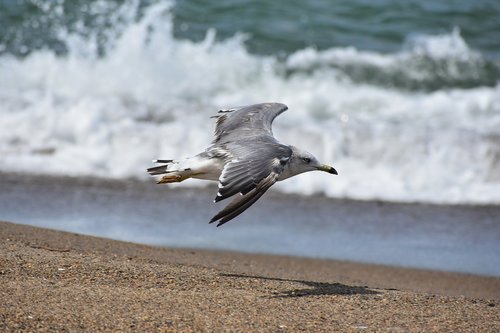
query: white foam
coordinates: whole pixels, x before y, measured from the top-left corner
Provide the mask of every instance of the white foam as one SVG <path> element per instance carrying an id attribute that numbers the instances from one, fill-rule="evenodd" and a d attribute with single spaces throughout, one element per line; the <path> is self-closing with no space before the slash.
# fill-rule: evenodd
<path id="1" fill-rule="evenodd" d="M 245 50 L 243 35 L 217 42 L 212 31 L 201 43 L 173 39 L 169 7 L 159 4 L 151 7 L 139 22 L 133 21 L 135 6 L 121 8 L 130 18 L 103 57 L 97 57 L 95 39 L 66 34 L 70 51 L 66 57 L 58 57 L 48 51 L 37 51 L 24 59 L 0 57 L 0 170 L 75 175 L 93 175 L 116 178 L 148 178 L 145 170 L 154 158 L 182 158 L 202 151 L 212 139 L 213 122 L 207 118 L 220 108 L 266 101 L 285 102 L 291 109 L 275 123 L 275 134 L 283 141 L 309 150 L 326 163 L 332 164 L 339 172 L 339 176 L 316 173 L 304 174 L 277 185 L 281 191 L 311 194 L 321 192 L 333 197 L 457 203 L 500 203 L 500 86 L 441 90 L 429 93 L 411 92 L 352 82 L 333 68 L 297 72 L 288 76 L 281 75 L 282 66 L 275 58 L 252 55 Z M 289 68 L 305 68 L 313 64 L 352 62 L 380 67 L 389 66 L 405 57 L 423 53 L 436 58 L 468 54 L 479 56 L 468 48 L 457 31 L 447 35 L 414 37 L 400 53 L 386 55 L 349 48 L 336 48 L 322 52 L 310 49 L 300 51 L 290 56 L 285 66 Z M 186 186 L 198 186 L 204 182 L 185 182 Z M 442 40 L 453 40 L 442 50 Z"/>
<path id="2" fill-rule="evenodd" d="M 456 26 L 451 33 L 447 33 L 431 36 L 419 34 L 410 35 L 404 46 L 405 50 L 417 55 L 431 57 L 435 59 L 457 59 L 466 61 L 468 60 L 481 58 L 480 54 L 469 48 L 469 47 L 461 35 L 459 30 Z"/>

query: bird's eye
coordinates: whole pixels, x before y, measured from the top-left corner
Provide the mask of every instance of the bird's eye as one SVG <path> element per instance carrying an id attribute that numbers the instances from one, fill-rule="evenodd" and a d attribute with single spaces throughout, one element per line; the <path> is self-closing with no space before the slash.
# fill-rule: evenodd
<path id="1" fill-rule="evenodd" d="M 311 159 L 307 157 L 305 157 L 304 156 L 303 161 L 308 164 L 311 162 Z"/>

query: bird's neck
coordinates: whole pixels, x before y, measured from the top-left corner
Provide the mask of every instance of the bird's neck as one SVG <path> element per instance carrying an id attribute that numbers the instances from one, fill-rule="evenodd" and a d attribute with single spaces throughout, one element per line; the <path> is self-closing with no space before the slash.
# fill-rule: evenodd
<path id="1" fill-rule="evenodd" d="M 305 172 L 304 170 L 300 170 L 295 164 L 294 166 L 293 160 L 289 160 L 291 161 L 285 165 L 283 171 L 278 179 L 278 181 L 281 181 L 289 178 L 299 174 Z"/>

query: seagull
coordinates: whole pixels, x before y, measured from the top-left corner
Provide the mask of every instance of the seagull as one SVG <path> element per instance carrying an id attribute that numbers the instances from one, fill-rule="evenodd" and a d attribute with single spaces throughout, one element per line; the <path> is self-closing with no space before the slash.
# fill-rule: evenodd
<path id="1" fill-rule="evenodd" d="M 218 191 L 214 200 L 215 203 L 230 197 L 235 197 L 232 201 L 212 218 L 209 223 L 218 222 L 217 226 L 221 226 L 239 215 L 256 202 L 274 183 L 302 173 L 317 170 L 337 175 L 337 171 L 332 167 L 321 163 L 310 153 L 293 146 L 281 143 L 273 137 L 272 126 L 273 120 L 289 108 L 285 105 L 280 103 L 262 103 L 228 109 L 220 110 L 216 115 L 211 117 L 216 119 L 214 138 L 211 145 L 204 151 L 192 157 L 181 160 L 154 159 L 153 163 L 162 164 L 146 169 L 151 176 L 159 176 L 158 184 L 181 182 L 190 178 L 218 181 Z"/>

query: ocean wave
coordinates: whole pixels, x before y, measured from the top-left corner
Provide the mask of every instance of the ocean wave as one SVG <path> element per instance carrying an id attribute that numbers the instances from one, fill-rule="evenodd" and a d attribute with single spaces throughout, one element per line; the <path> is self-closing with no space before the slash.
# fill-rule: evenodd
<path id="1" fill-rule="evenodd" d="M 106 49 L 97 41 L 102 34 L 86 35 L 60 30 L 60 38 L 65 41 L 67 52 L 60 54 L 49 49 L 35 50 L 22 58 L 5 54 L 0 59 L 0 138 L 0 170 L 71 175 L 90 175 L 115 178 L 147 178 L 145 171 L 152 158 L 177 158 L 197 153 L 210 143 L 213 124 L 207 118 L 220 108 L 266 101 L 284 102 L 291 108 L 275 123 L 275 132 L 279 140 L 305 148 L 336 167 L 341 176 L 327 179 L 322 174 L 304 174 L 277 185 L 278 190 L 306 194 L 323 193 L 332 197 L 449 203 L 500 203 L 500 86 L 495 79 L 467 89 L 457 84 L 465 74 L 459 71 L 457 80 L 450 68 L 452 62 L 473 64 L 484 61 L 479 53 L 469 49 L 457 30 L 445 35 L 409 37 L 399 53 L 384 54 L 348 48 L 336 48 L 324 51 L 305 49 L 292 54 L 283 62 L 279 57 L 250 54 L 245 47 L 245 35 L 238 35 L 222 41 L 216 40 L 214 31 L 210 31 L 201 42 L 174 39 L 169 3 L 161 3 L 144 8 L 132 3 L 121 8 L 118 31 L 106 34 L 108 41 Z M 410 65 L 412 59 L 428 57 L 434 62 L 444 61 L 452 84 L 430 89 L 401 89 L 401 85 L 368 80 L 370 68 L 376 68 L 377 75 L 400 76 L 404 82 L 423 82 L 436 73 L 417 70 Z M 358 81 L 347 69 L 369 71 Z M 198 186 L 205 183 L 193 181 L 180 186 Z M 444 39 L 448 46 L 441 51 Z"/>
<path id="2" fill-rule="evenodd" d="M 459 29 L 455 28 L 451 33 L 431 36 L 418 34 L 408 37 L 400 52 L 393 54 L 384 54 L 367 51 L 360 51 L 353 47 L 341 48 L 334 48 L 322 51 L 318 51 L 313 48 L 309 48 L 296 52 L 288 57 L 285 67 L 286 75 L 294 75 L 304 73 L 308 75 L 317 71 L 331 71 L 347 80 L 357 83 L 363 83 L 396 89 L 430 91 L 451 88 L 471 88 L 479 86 L 486 86 L 495 87 L 500 77 L 500 64 L 494 61 L 484 59 L 479 52 L 470 49 L 460 34 Z"/>

